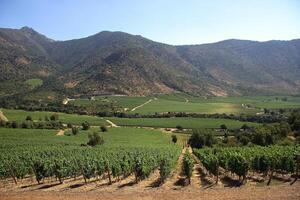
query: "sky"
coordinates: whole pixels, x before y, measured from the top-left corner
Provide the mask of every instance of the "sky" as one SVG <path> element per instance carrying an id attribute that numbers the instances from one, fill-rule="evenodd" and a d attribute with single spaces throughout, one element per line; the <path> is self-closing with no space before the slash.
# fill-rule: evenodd
<path id="1" fill-rule="evenodd" d="M 300 38 L 300 0 L 0 0 L 0 27 L 5 28 L 20 28 L 24 26 L 30 27 L 52 39 L 59 40 L 66 40 L 86 37 L 104 30 L 113 31 L 121 31 L 136 35 L 141 35 L 152 40 L 169 44 L 177 45 L 186 44 L 198 44 L 215 42 L 228 39 L 242 39 L 262 41 L 273 40 L 287 40 Z"/>

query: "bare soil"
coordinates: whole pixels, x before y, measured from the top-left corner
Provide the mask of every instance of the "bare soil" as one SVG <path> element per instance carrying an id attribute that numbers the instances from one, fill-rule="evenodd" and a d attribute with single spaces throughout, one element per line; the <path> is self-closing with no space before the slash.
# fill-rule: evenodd
<path id="1" fill-rule="evenodd" d="M 91 191 L 74 191 L 70 190 L 61 192 L 57 191 L 43 191 L 39 190 L 31 191 L 26 191 L 0 192 L 0 200 L 31 200 L 35 199 L 44 200 L 62 199 L 67 200 L 74 200 L 89 199 L 94 200 L 98 199 L 115 200 L 137 200 L 135 199 L 145 200 L 162 199 L 162 200 L 185 199 L 222 200 L 228 199 L 233 200 L 264 200 L 268 199 L 277 200 L 300 200 L 300 186 L 299 182 L 291 186 L 286 184 L 278 186 L 252 187 L 247 186 L 236 188 L 216 188 L 204 189 L 188 186 L 176 190 L 157 187 L 159 188 L 142 189 L 118 189 L 115 191 L 99 191 L 95 190 Z"/>
<path id="2" fill-rule="evenodd" d="M 6 121 L 4 122 L 8 121 L 7 117 L 5 116 L 1 110 L 0 111 L 0 121 Z"/>
<path id="3" fill-rule="evenodd" d="M 63 136 L 65 132 L 65 130 L 59 130 L 56 135 L 59 136 Z"/>
<path id="4" fill-rule="evenodd" d="M 136 183 L 134 175 L 112 179 L 112 184 L 110 185 L 107 176 L 89 180 L 87 184 L 84 183 L 83 177 L 65 179 L 61 185 L 55 178 L 46 178 L 42 184 L 37 184 L 33 177 L 28 177 L 22 180 L 19 180 L 16 186 L 12 179 L 0 180 L 0 200 L 36 200 L 34 199 L 45 200 L 59 199 L 68 200 L 94 199 L 117 200 L 134 200 L 138 199 L 145 200 L 162 199 L 162 200 L 185 199 L 222 200 L 228 199 L 233 200 L 244 200 L 248 199 L 252 200 L 263 200 L 267 199 L 278 200 L 300 200 L 300 181 L 295 182 L 292 186 L 289 181 L 285 180 L 283 176 L 279 176 L 278 180 L 274 179 L 271 186 L 266 186 L 266 183 L 251 184 L 255 182 L 248 181 L 247 185 L 238 186 L 234 184 L 234 177 L 230 179 L 229 177 L 223 176 L 219 184 L 215 184 L 215 177 L 211 177 L 203 167 L 200 161 L 194 156 L 195 164 L 191 184 L 186 186 L 181 182 L 187 178 L 182 175 L 182 168 L 183 156 L 186 151 L 193 151 L 189 148 L 184 148 L 177 162 L 177 166 L 165 183 L 161 185 L 159 179 L 159 171 L 156 170 L 146 179 Z"/>

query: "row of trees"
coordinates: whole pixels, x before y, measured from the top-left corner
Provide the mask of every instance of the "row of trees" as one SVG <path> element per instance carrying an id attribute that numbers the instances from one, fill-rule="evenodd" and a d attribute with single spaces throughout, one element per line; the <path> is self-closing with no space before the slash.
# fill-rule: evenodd
<path id="1" fill-rule="evenodd" d="M 285 122 L 270 124 L 266 124 L 255 128 L 244 125 L 239 129 L 231 130 L 227 129 L 226 125 L 221 125 L 220 128 L 222 132 L 214 130 L 202 129 L 193 129 L 192 134 L 189 140 L 189 144 L 194 148 L 212 147 L 213 145 L 217 144 L 218 140 L 219 139 L 215 137 L 218 136 L 223 132 L 222 146 L 228 144 L 228 146 L 245 145 L 253 144 L 263 146 L 267 146 L 275 144 L 284 144 L 283 141 L 289 141 L 287 138 L 289 135 L 294 134 L 295 142 L 300 142 L 298 131 L 294 130 L 290 124 Z M 235 145 L 233 142 L 239 143 Z"/>

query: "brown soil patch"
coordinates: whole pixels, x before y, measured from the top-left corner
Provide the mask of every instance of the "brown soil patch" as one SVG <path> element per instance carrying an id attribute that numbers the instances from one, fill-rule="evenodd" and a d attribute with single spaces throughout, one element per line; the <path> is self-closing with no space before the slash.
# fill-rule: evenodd
<path id="1" fill-rule="evenodd" d="M 8 121 L 7 117 L 4 115 L 2 111 L 0 111 L 0 121 L 6 121 L 4 122 Z"/>
<path id="2" fill-rule="evenodd" d="M 253 187 L 229 188 L 198 189 L 191 187 L 186 187 L 179 190 L 170 190 L 159 188 L 154 188 L 146 190 L 124 190 L 120 189 L 114 192 L 108 191 L 90 191 L 86 192 L 82 191 L 65 191 L 61 192 L 53 191 L 38 191 L 40 190 L 21 192 L 0 192 L 0 200 L 34 200 L 32 199 L 46 200 L 60 199 L 67 200 L 76 200 L 87 199 L 94 200 L 98 199 L 115 200 L 134 200 L 138 199 L 145 200 L 162 199 L 162 200 L 185 199 L 226 200 L 224 199 L 237 200 L 263 200 L 267 199 L 278 200 L 296 200 L 300 199 L 300 186 L 299 182 L 291 186 L 289 185 L 285 185 L 265 187 Z"/>
<path id="3" fill-rule="evenodd" d="M 63 136 L 65 132 L 65 130 L 59 130 L 56 135 L 59 136 Z"/>

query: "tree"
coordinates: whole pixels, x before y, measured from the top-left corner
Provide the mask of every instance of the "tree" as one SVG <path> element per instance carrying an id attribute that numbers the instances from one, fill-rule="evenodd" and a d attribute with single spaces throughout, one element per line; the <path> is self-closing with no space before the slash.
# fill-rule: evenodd
<path id="1" fill-rule="evenodd" d="M 50 118 L 51 121 L 57 121 L 59 118 L 58 114 L 54 113 L 56 114 L 51 115 Z"/>
<path id="2" fill-rule="evenodd" d="M 101 127 L 100 125 L 100 130 L 103 132 L 107 132 L 108 130 L 106 126 L 102 125 Z"/>
<path id="3" fill-rule="evenodd" d="M 266 143 L 265 138 L 266 140 L 265 135 L 264 133 L 263 135 L 263 133 L 259 131 L 255 131 L 253 135 L 252 140 L 251 140 L 253 144 L 262 145 L 260 146 L 265 146 Z"/>
<path id="4" fill-rule="evenodd" d="M 45 121 L 49 121 L 49 117 L 47 116 L 44 117 Z"/>
<path id="5" fill-rule="evenodd" d="M 172 141 L 175 145 L 177 142 L 177 136 L 176 135 L 172 135 L 171 137 L 172 139 Z"/>
<path id="6" fill-rule="evenodd" d="M 191 147 L 194 148 L 202 148 L 205 144 L 205 140 L 204 135 L 198 132 L 193 132 L 188 142 Z"/>
<path id="7" fill-rule="evenodd" d="M 88 130 L 90 127 L 89 123 L 86 121 L 82 123 L 82 129 L 84 130 Z"/>
<path id="8" fill-rule="evenodd" d="M 238 137 L 238 141 L 243 145 L 245 146 L 246 145 L 250 142 L 250 138 L 245 135 L 242 135 Z"/>
<path id="9" fill-rule="evenodd" d="M 72 133 L 73 135 L 77 135 L 79 133 L 79 129 L 78 128 L 74 126 L 73 128 L 72 126 Z"/>
<path id="10" fill-rule="evenodd" d="M 88 135 L 89 139 L 89 142 L 88 140 L 87 145 L 92 146 L 101 145 L 105 142 L 104 141 L 103 137 L 98 134 L 100 133 L 94 132 L 93 133 Z"/>
<path id="11" fill-rule="evenodd" d="M 225 130 L 227 130 L 227 126 L 225 124 L 221 124 L 223 125 L 220 125 L 220 129 Z"/>
<path id="12" fill-rule="evenodd" d="M 183 127 L 179 125 L 178 125 L 175 127 L 179 130 L 183 130 Z"/>
<path id="13" fill-rule="evenodd" d="M 241 127 L 241 129 L 245 131 L 246 130 L 250 129 L 250 128 L 247 124 L 243 124 Z"/>
<path id="14" fill-rule="evenodd" d="M 32 117 L 31 116 L 27 116 L 26 119 L 26 121 L 32 121 Z"/>
<path id="15" fill-rule="evenodd" d="M 18 125 L 16 121 L 13 121 L 11 125 L 12 128 L 18 128 Z"/>

